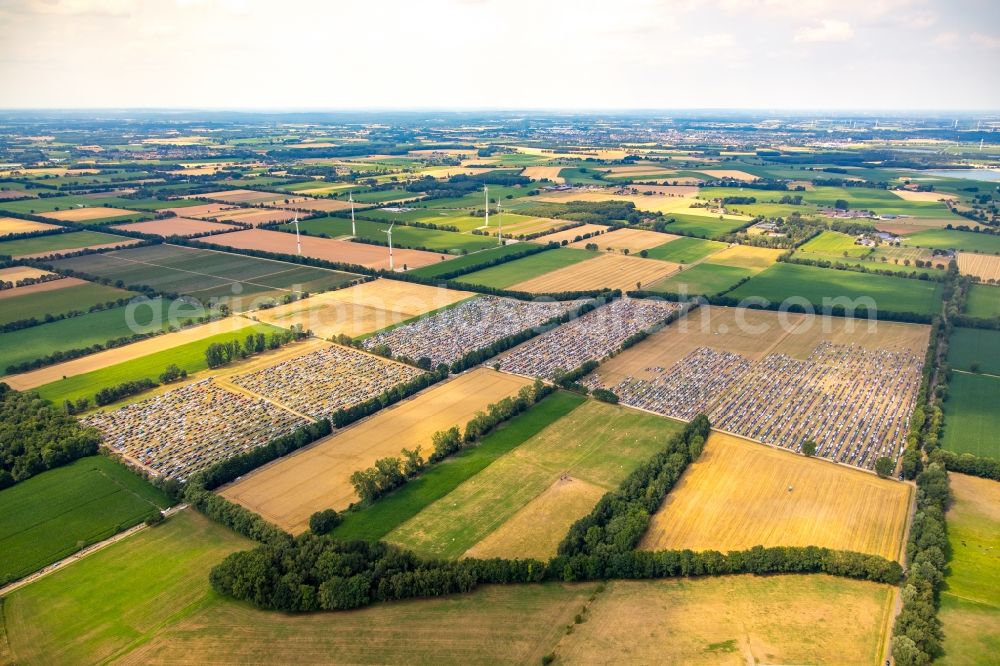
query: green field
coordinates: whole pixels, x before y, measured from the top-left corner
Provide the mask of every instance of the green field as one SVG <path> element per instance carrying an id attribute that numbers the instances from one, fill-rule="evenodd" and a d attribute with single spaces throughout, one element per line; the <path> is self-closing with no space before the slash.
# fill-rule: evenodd
<path id="1" fill-rule="evenodd" d="M 943 404 L 945 420 L 942 447 L 957 453 L 971 453 L 976 455 L 1000 459 L 1000 438 L 996 437 L 1000 429 L 1000 409 L 996 409 L 1000 401 L 1000 377 L 985 375 L 976 375 L 957 370 L 952 372 L 948 390 L 948 398 Z"/>
<path id="2" fill-rule="evenodd" d="M 434 251 L 458 254 L 497 247 L 497 239 L 469 234 L 427 229 L 413 226 L 395 225 L 392 230 L 393 246 L 399 248 L 422 248 Z M 300 228 L 303 232 L 315 235 L 326 235 L 334 238 L 351 235 L 352 225 L 349 219 L 334 217 L 327 217 L 300 222 Z M 356 220 L 357 237 L 382 243 L 386 242 L 389 225 L 383 223 L 364 220 Z M 294 226 L 286 224 L 279 228 L 286 230 L 294 230 Z"/>
<path id="3" fill-rule="evenodd" d="M 838 200 L 847 200 L 850 210 L 869 210 L 879 214 L 907 215 L 912 217 L 952 219 L 959 223 L 964 219 L 952 214 L 946 206 L 939 202 L 921 202 L 907 201 L 887 190 L 862 187 L 846 187 L 818 186 L 811 190 L 793 193 L 802 195 L 805 202 L 831 209 Z"/>
<path id="4" fill-rule="evenodd" d="M 54 352 L 88 348 L 95 344 L 103 344 L 110 340 L 130 336 L 135 332 L 129 324 L 126 314 L 129 310 L 127 305 L 115 308 L 98 311 L 46 324 L 0 334 L 0 374 L 6 374 L 6 368 L 50 355 Z M 200 304 L 164 299 L 152 299 L 147 304 L 132 310 L 135 322 L 141 326 L 139 333 L 164 330 L 172 325 L 181 326 L 187 320 L 204 316 L 207 312 Z M 175 319 L 171 323 L 171 310 Z"/>
<path id="5" fill-rule="evenodd" d="M 125 382 L 148 378 L 155 381 L 168 365 L 175 364 L 190 374 L 206 369 L 205 351 L 210 344 L 226 342 L 235 339 L 242 342 L 250 333 L 262 333 L 267 335 L 280 329 L 266 324 L 259 323 L 230 332 L 215 335 L 101 369 L 59 380 L 38 388 L 37 392 L 41 397 L 61 406 L 64 400 L 74 401 L 84 397 L 93 398 L 94 394 L 101 389 L 115 386 Z"/>
<path id="6" fill-rule="evenodd" d="M 378 221 L 391 222 L 395 221 L 418 222 L 443 226 L 453 226 L 461 232 L 469 232 L 484 225 L 484 217 L 469 215 L 470 211 L 463 209 L 434 209 L 419 207 L 415 207 L 401 212 L 395 212 L 379 209 L 364 210 L 363 213 L 357 213 L 362 217 Z"/>
<path id="7" fill-rule="evenodd" d="M 279 298 L 296 290 L 315 292 L 333 288 L 359 278 L 353 274 L 215 250 L 207 250 L 164 244 L 74 257 L 51 262 L 55 269 L 69 269 L 131 285 L 142 285 L 167 292 L 192 296 L 206 303 L 214 299 L 233 299 L 233 309 L 252 307 L 255 300 Z"/>
<path id="8" fill-rule="evenodd" d="M 475 447 L 465 449 L 458 454 L 434 466 L 396 491 L 364 509 L 345 515 L 344 521 L 332 534 L 337 538 L 348 540 L 359 539 L 378 540 L 486 468 L 503 455 L 513 450 L 554 422 L 568 414 L 585 402 L 585 398 L 579 395 L 560 391 L 546 398 L 541 402 L 482 439 Z"/>
<path id="9" fill-rule="evenodd" d="M 879 310 L 903 313 L 912 313 L 930 315 L 939 311 L 941 300 L 941 284 L 936 282 L 869 274 L 784 263 L 776 263 L 727 295 L 741 299 L 753 297 L 763 298 L 773 303 L 779 303 L 790 297 L 797 297 L 822 307 L 824 299 L 844 297 L 852 300 L 867 297 L 873 299 Z M 858 307 L 858 314 L 862 313 L 864 308 Z"/>
<path id="10" fill-rule="evenodd" d="M 664 232 L 706 238 L 717 238 L 725 235 L 749 223 L 749 221 L 729 218 L 721 219 L 715 217 L 677 213 L 671 213 L 666 217 L 673 220 L 664 228 Z"/>
<path id="11" fill-rule="evenodd" d="M 194 200 L 174 200 L 166 201 L 153 198 L 139 199 L 129 199 L 112 195 L 103 196 L 83 195 L 68 195 L 55 197 L 0 202 L 0 210 L 6 210 L 23 214 L 35 214 L 60 210 L 67 210 L 79 206 L 97 207 L 101 206 L 122 208 L 128 210 L 150 211 L 164 208 L 183 207 L 202 203 Z"/>
<path id="12" fill-rule="evenodd" d="M 411 199 L 420 196 L 416 193 L 400 189 L 389 189 L 389 190 L 358 192 L 353 195 L 355 201 L 363 203 L 381 203 L 403 199 Z"/>
<path id="13" fill-rule="evenodd" d="M 92 306 L 102 303 L 114 302 L 121 298 L 127 298 L 137 295 L 126 290 L 95 283 L 84 283 L 51 290 L 0 299 L 0 325 L 33 317 L 42 321 L 46 315 L 56 316 L 73 311 L 85 311 Z"/>
<path id="14" fill-rule="evenodd" d="M 461 197 L 454 197 L 429 200 L 421 203 L 433 208 L 485 208 L 485 197 L 481 188 Z M 513 199 L 527 196 L 529 192 L 535 191 L 537 185 L 515 186 L 507 186 L 489 185 L 489 196 L 493 206 L 499 197 L 504 208 Z"/>
<path id="15" fill-rule="evenodd" d="M 949 249 L 986 254 L 1000 254 L 1000 235 L 944 229 L 931 229 L 906 236 L 903 241 L 906 245 L 927 248 L 945 250 Z"/>
<path id="16" fill-rule="evenodd" d="M 733 287 L 743 278 L 752 276 L 756 271 L 746 268 L 703 262 L 661 281 L 647 287 L 651 291 L 663 293 L 684 293 L 692 295 L 714 295 L 725 291 Z"/>
<path id="17" fill-rule="evenodd" d="M 972 317 L 985 318 L 993 318 L 1000 317 L 1000 287 L 987 285 L 972 285 L 969 291 L 965 307 L 964 313 Z"/>
<path id="18" fill-rule="evenodd" d="M 410 274 L 426 278 L 432 278 L 443 274 L 481 264 L 496 258 L 518 253 L 523 251 L 528 246 L 518 243 L 514 243 L 506 246 L 495 247 L 433 264 L 409 271 Z"/>
<path id="19" fill-rule="evenodd" d="M 523 507 L 559 480 L 563 474 L 605 490 L 614 489 L 628 473 L 662 447 L 665 440 L 683 426 L 679 422 L 591 400 L 556 421 L 389 533 L 386 540 L 428 556 L 452 558 L 458 557 L 501 526 Z M 538 529 L 545 532 L 546 525 L 538 525 Z M 546 533 L 548 538 L 563 536 Z"/>
<path id="20" fill-rule="evenodd" d="M 824 231 L 798 248 L 797 252 L 808 256 L 804 258 L 817 258 L 809 255 L 821 255 L 818 258 L 827 258 L 833 260 L 849 258 L 858 258 L 868 254 L 873 250 L 867 246 L 855 245 L 853 236 L 831 231 Z"/>
<path id="21" fill-rule="evenodd" d="M 553 271 L 595 257 L 595 253 L 585 250 L 570 248 L 558 248 L 553 250 L 543 252 L 461 276 L 457 281 L 464 283 L 499 288 L 506 288 L 516 284 Z"/>
<path id="22" fill-rule="evenodd" d="M 995 663 L 995 657 L 1000 651 L 1000 570 L 997 563 L 997 554 L 1000 550 L 1000 517 L 996 508 L 1000 505 L 1000 483 L 951 473 L 949 477 L 955 500 L 946 515 L 951 555 L 939 612 L 945 639 L 943 645 L 945 654 L 937 663 L 949 665 Z"/>
<path id="23" fill-rule="evenodd" d="M 0 584 L 23 577 L 88 545 L 105 539 L 116 533 L 141 522 L 153 513 L 172 504 L 165 495 L 119 464 L 103 456 L 91 456 L 42 473 L 0 492 L 0 575 Z"/>
<path id="24" fill-rule="evenodd" d="M 90 246 L 129 241 L 133 239 L 122 236 L 86 230 L 19 239 L 0 242 L 0 255 L 18 256 L 74 250 Z"/>
<path id="25" fill-rule="evenodd" d="M 1000 375 L 1000 331 L 984 329 L 959 328 L 955 327 L 949 340 L 947 362 L 951 368 L 970 371 L 973 364 L 978 364 L 980 373 Z"/>
<path id="26" fill-rule="evenodd" d="M 668 261 L 685 264 L 691 263 L 727 247 L 726 243 L 689 237 L 682 237 L 648 250 L 648 258 Z"/>

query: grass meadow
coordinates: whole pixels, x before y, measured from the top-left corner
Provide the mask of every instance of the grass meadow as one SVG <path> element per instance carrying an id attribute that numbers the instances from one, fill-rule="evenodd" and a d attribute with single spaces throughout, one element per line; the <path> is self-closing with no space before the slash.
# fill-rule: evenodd
<path id="1" fill-rule="evenodd" d="M 1000 441 L 995 434 L 1000 431 L 1000 410 L 996 409 L 1000 401 L 1000 377 L 977 375 L 957 370 L 952 372 L 948 392 L 948 398 L 943 404 L 945 421 L 942 445 L 945 449 L 960 453 L 967 453 L 1000 459 Z"/>
<path id="2" fill-rule="evenodd" d="M 692 263 L 725 248 L 727 244 L 719 242 L 690 237 L 682 237 L 648 250 L 648 258 L 663 260 L 683 264 Z"/>
<path id="3" fill-rule="evenodd" d="M 980 372 L 1000 376 L 1000 331 L 985 329 L 956 328 L 953 331 L 949 341 L 947 362 L 952 368 L 962 370 L 971 371 L 973 364 L 977 364 Z"/>
<path id="4" fill-rule="evenodd" d="M 1000 287 L 988 285 L 972 285 L 969 291 L 965 307 L 964 313 L 972 317 L 985 318 L 993 318 L 1000 317 Z"/>
<path id="5" fill-rule="evenodd" d="M 648 287 L 649 290 L 664 293 L 686 293 L 692 295 L 714 295 L 732 289 L 741 279 L 752 276 L 755 271 L 747 268 L 707 263 L 701 263 Z"/>
<path id="6" fill-rule="evenodd" d="M 1000 254 L 1000 235 L 944 229 L 930 229 L 909 235 L 904 238 L 904 244 L 911 246 L 945 250 L 950 249 L 987 254 Z"/>
<path id="7" fill-rule="evenodd" d="M 0 583 L 20 578 L 79 550 L 86 545 L 100 541 L 141 522 L 151 514 L 172 504 L 166 496 L 118 463 L 99 455 L 80 459 L 68 465 L 47 471 L 0 492 L 0 550 L 5 554 L 0 560 Z"/>
<path id="8" fill-rule="evenodd" d="M 237 340 L 242 343 L 249 334 L 263 333 L 267 335 L 280 329 L 261 323 L 184 344 L 98 370 L 70 377 L 39 387 L 37 391 L 41 397 L 61 406 L 64 400 L 74 401 L 84 397 L 92 398 L 97 391 L 124 383 L 147 378 L 155 381 L 168 365 L 175 364 L 190 374 L 206 369 L 205 351 L 211 344 Z"/>
<path id="9" fill-rule="evenodd" d="M 92 306 L 103 303 L 114 302 L 121 298 L 126 298 L 137 295 L 126 290 L 95 283 L 84 283 L 36 293 L 30 293 L 3 299 L 0 303 L 0 324 L 5 324 L 26 319 L 35 318 L 42 320 L 48 315 L 56 316 L 74 311 L 85 311 Z"/>
<path id="10" fill-rule="evenodd" d="M 543 252 L 461 276 L 458 281 L 464 283 L 499 288 L 506 288 L 519 283 L 597 256 L 594 252 L 572 248 L 558 248 L 553 250 Z"/>
<path id="11" fill-rule="evenodd" d="M 773 303 L 781 303 L 784 299 L 795 297 L 806 300 L 816 306 L 823 306 L 823 299 L 841 297 L 852 299 L 871 297 L 880 311 L 929 315 L 939 311 L 941 299 L 941 285 L 937 282 L 861 273 L 778 262 L 728 294 L 739 299 L 755 297 L 763 298 Z"/>
<path id="12" fill-rule="evenodd" d="M 425 266 L 409 271 L 411 275 L 427 278 L 432 278 L 443 274 L 481 264 L 497 258 L 521 252 L 525 249 L 526 245 L 514 244 L 491 248 L 461 256 L 438 263 Z M 452 278 L 458 280 L 462 278 Z"/>
<path id="13" fill-rule="evenodd" d="M 8 255 L 13 257 L 69 250 L 74 250 L 90 246 L 131 241 L 128 237 L 86 230 L 69 232 L 0 242 L 0 255 Z"/>
<path id="14" fill-rule="evenodd" d="M 489 237 L 423 228 L 411 226 L 395 225 L 392 230 L 394 247 L 403 248 L 424 248 L 435 251 L 458 254 L 496 247 L 497 241 Z M 316 235 L 326 235 L 334 238 L 351 235 L 352 228 L 350 219 L 338 217 L 327 217 L 300 222 L 301 231 Z M 386 243 L 389 225 L 383 223 L 364 220 L 356 220 L 357 238 Z M 285 224 L 281 228 L 285 230 L 294 230 L 294 226 Z"/>
<path id="15" fill-rule="evenodd" d="M 667 217 L 674 220 L 664 228 L 665 232 L 710 239 L 717 238 L 732 232 L 748 223 L 744 220 L 706 216 L 677 213 L 671 213 Z"/>

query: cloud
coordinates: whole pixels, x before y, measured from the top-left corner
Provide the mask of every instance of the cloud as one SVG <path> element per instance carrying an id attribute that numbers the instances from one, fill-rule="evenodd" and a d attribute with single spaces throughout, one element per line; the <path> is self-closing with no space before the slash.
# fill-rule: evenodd
<path id="1" fill-rule="evenodd" d="M 972 40 L 978 45 L 986 48 L 995 49 L 1000 48 L 1000 37 L 978 33 L 974 33 L 972 36 Z"/>
<path id="2" fill-rule="evenodd" d="M 941 46 L 950 46 L 955 44 L 958 39 L 958 33 L 951 31 L 937 34 L 931 41 L 935 44 Z"/>
<path id="3" fill-rule="evenodd" d="M 835 19 L 821 19 L 818 25 L 800 28 L 794 35 L 794 41 L 800 43 L 840 42 L 852 39 L 854 35 L 853 29 L 847 22 Z"/>

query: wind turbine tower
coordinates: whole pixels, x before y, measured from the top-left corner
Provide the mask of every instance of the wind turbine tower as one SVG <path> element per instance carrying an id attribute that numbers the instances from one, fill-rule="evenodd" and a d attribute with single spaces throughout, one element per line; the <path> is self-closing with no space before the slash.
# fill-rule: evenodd
<path id="1" fill-rule="evenodd" d="M 296 213 L 294 220 L 295 227 L 296 233 L 296 237 L 297 253 L 300 257 L 302 255 L 301 248 L 301 244 L 299 228 L 298 218 Z"/>
<path id="2" fill-rule="evenodd" d="M 355 212 L 353 198 L 353 194 L 352 191 L 349 195 L 349 199 L 351 206 L 352 233 L 352 236 L 356 236 L 355 217 Z"/>
<path id="3" fill-rule="evenodd" d="M 502 211 L 501 204 L 498 198 L 498 210 L 497 214 L 498 224 L 498 245 L 501 246 L 503 245 L 502 234 Z"/>
<path id="4" fill-rule="evenodd" d="M 394 272 L 394 265 L 392 243 L 392 229 L 394 225 L 394 221 L 390 226 L 388 230 L 381 230 L 387 234 L 388 239 L 389 255 L 389 268 L 390 272 Z"/>
<path id="5" fill-rule="evenodd" d="M 485 218 L 485 227 L 489 228 L 489 206 L 488 185 L 484 185 L 484 194 L 486 207 Z"/>

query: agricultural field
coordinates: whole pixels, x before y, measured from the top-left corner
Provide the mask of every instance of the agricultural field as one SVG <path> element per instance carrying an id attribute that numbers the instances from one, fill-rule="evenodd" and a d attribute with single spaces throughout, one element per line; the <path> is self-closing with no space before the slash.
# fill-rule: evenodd
<path id="1" fill-rule="evenodd" d="M 133 349 L 134 344 L 30 373 L 35 378 L 26 378 L 26 381 L 37 381 L 38 376 L 53 377 L 51 382 L 31 387 L 43 398 L 59 406 L 66 400 L 75 401 L 81 398 L 93 398 L 94 394 L 102 389 L 116 386 L 125 382 L 147 379 L 155 382 L 168 365 L 176 365 L 190 375 L 208 368 L 205 351 L 212 344 L 238 340 L 242 343 L 248 335 L 259 334 L 269 335 L 279 330 L 266 324 L 255 324 L 244 321 L 247 326 L 238 327 L 235 320 L 229 320 L 225 326 L 208 324 L 176 333 L 170 333 L 137 343 L 142 349 Z M 220 331 L 220 327 L 231 329 L 203 337 L 204 332 Z M 109 363 L 112 359 L 117 360 L 127 354 L 128 358 Z M 16 386 L 19 378 L 12 378 Z M 86 371 L 87 366 L 96 368 Z"/>
<path id="2" fill-rule="evenodd" d="M 950 368 L 971 372 L 975 371 L 1000 376 L 1000 331 L 985 329 L 976 329 L 955 327 L 949 340 L 947 361 Z"/>
<path id="3" fill-rule="evenodd" d="M 48 212 L 41 214 L 45 218 L 64 222 L 100 224 L 111 223 L 118 221 L 131 221 L 151 218 L 150 214 L 125 209 L 94 206 L 93 207 L 75 208 L 67 210 Z"/>
<path id="4" fill-rule="evenodd" d="M 704 306 L 613 358 L 582 381 L 590 388 L 606 388 L 616 393 L 622 403 L 686 421 L 704 411 L 717 429 L 798 452 L 808 438 L 818 444 L 816 455 L 871 470 L 877 457 L 899 455 L 914 404 L 930 329 L 925 325 L 878 322 L 874 327 L 854 320 L 710 306 Z M 848 425 L 833 429 L 832 423 Z"/>
<path id="5" fill-rule="evenodd" d="M 515 238 L 520 239 L 530 235 L 544 234 L 549 235 L 552 230 L 563 227 L 573 222 L 566 220 L 509 213 L 505 211 L 495 219 L 491 218 L 491 225 L 481 230 L 494 237 L 501 233 L 504 239 Z"/>
<path id="6" fill-rule="evenodd" d="M 559 244 L 576 242 L 576 239 L 588 234 L 597 234 L 598 236 L 607 232 L 609 228 L 604 225 L 588 223 L 548 234 L 532 239 L 537 243 L 557 243 Z M 599 242 L 601 238 L 592 238 L 589 242 Z"/>
<path id="7" fill-rule="evenodd" d="M 941 283 L 890 276 L 877 275 L 783 263 L 777 263 L 728 294 L 737 299 L 762 298 L 773 303 L 779 303 L 789 298 L 795 298 L 821 308 L 825 301 L 835 304 L 831 299 L 846 298 L 852 301 L 859 299 L 872 299 L 878 310 L 901 313 L 912 313 L 920 315 L 931 315 L 939 311 L 941 298 Z M 865 311 L 864 306 L 859 306 L 858 315 Z"/>
<path id="8" fill-rule="evenodd" d="M 297 324 L 321 337 L 331 339 L 341 334 L 357 337 L 405 323 L 414 318 L 433 313 L 475 295 L 474 293 L 399 281 L 388 280 L 383 278 L 362 283 L 348 288 L 327 292 L 274 307 L 255 311 L 253 317 L 286 329 Z"/>
<path id="9" fill-rule="evenodd" d="M 1000 440 L 995 436 L 1000 430 L 1000 411 L 996 408 L 1000 397 L 1000 376 L 974 374 L 961 370 L 954 370 L 948 383 L 948 395 L 942 406 L 945 418 L 944 432 L 941 440 L 943 448 L 959 453 L 970 453 L 981 456 L 1000 459 Z"/>
<path id="10" fill-rule="evenodd" d="M 146 285 L 155 289 L 194 297 L 206 304 L 214 299 L 229 304 L 233 310 L 250 309 L 270 300 L 292 293 L 317 292 L 341 286 L 359 278 L 352 274 L 223 252 L 162 244 L 158 245 L 69 258 L 51 262 L 56 269 L 69 269 L 125 283 Z"/>
<path id="11" fill-rule="evenodd" d="M 956 259 L 960 273 L 973 276 L 980 278 L 983 282 L 994 284 L 1000 281 L 1000 256 L 979 254 L 967 252 L 958 252 Z"/>
<path id="12" fill-rule="evenodd" d="M 460 276 L 456 281 L 467 284 L 498 288 L 510 288 L 514 285 L 553 272 L 594 257 L 593 252 L 568 248 L 560 248 L 535 254 L 496 266 Z"/>
<path id="13" fill-rule="evenodd" d="M 964 313 L 970 316 L 981 318 L 995 318 L 1000 317 L 1000 288 L 988 285 L 972 285 L 969 290 L 965 306 Z"/>
<path id="14" fill-rule="evenodd" d="M 749 224 L 749 218 L 745 219 L 731 217 L 672 212 L 668 217 L 673 220 L 665 228 L 667 232 L 708 239 L 713 239 L 721 237 Z"/>
<path id="15" fill-rule="evenodd" d="M 522 252 L 526 246 L 521 244 L 514 243 L 456 257 L 442 257 L 442 261 L 409 271 L 416 276 L 426 278 L 432 278 L 456 271 L 461 271 L 503 257 Z M 464 276 L 451 279 L 458 280 Z"/>
<path id="16" fill-rule="evenodd" d="M 680 237 L 661 245 L 648 250 L 647 258 L 658 259 L 680 264 L 688 264 L 705 258 L 727 247 L 727 245 L 720 242 L 690 237 Z"/>
<path id="17" fill-rule="evenodd" d="M 654 516 L 639 548 L 650 550 L 744 550 L 756 546 L 818 546 L 873 554 L 901 561 L 904 531 L 911 501 L 911 489 L 907 485 L 758 444 L 724 433 L 713 431 L 700 458 L 692 463 Z"/>
<path id="18" fill-rule="evenodd" d="M 60 226 L 46 223 L 9 217 L 0 216 L 0 238 L 10 235 L 52 230 L 59 229 Z"/>
<path id="19" fill-rule="evenodd" d="M 205 316 L 206 310 L 199 304 L 184 301 L 157 298 L 146 301 L 140 306 L 124 306 L 92 312 L 74 317 L 0 334 L 0 374 L 6 374 L 8 367 L 30 362 L 56 352 L 74 349 L 84 349 L 139 332 L 150 333 L 164 330 L 173 325 L 181 325 L 189 319 Z M 139 324 L 137 332 L 130 322 L 129 312 L 133 313 L 133 323 Z"/>
<path id="20" fill-rule="evenodd" d="M 172 236 L 188 237 L 218 232 L 233 231 L 235 226 L 191 218 L 175 217 L 164 219 L 110 226 L 112 230 L 117 229 L 161 236 L 165 238 Z"/>
<path id="21" fill-rule="evenodd" d="M 782 254 L 783 250 L 734 244 L 712 255 L 707 261 L 713 264 L 749 269 L 756 273 L 761 271 L 775 264 L 778 258 Z"/>
<path id="22" fill-rule="evenodd" d="M 569 247 L 584 249 L 587 244 L 597 243 L 602 250 L 619 252 L 626 254 L 637 254 L 643 250 L 648 250 L 679 238 L 673 235 L 639 229 L 625 228 L 611 230 L 595 238 L 572 242 Z"/>
<path id="23" fill-rule="evenodd" d="M 665 440 L 682 427 L 679 422 L 589 400 L 559 419 L 389 533 L 385 539 L 426 556 L 456 558 L 464 554 L 513 557 L 551 557 L 570 525 L 589 511 L 593 504 L 587 502 L 616 487 L 632 469 L 658 451 Z M 505 525 L 514 520 L 512 528 Z"/>
<path id="24" fill-rule="evenodd" d="M 638 289 L 661 280 L 679 269 L 679 265 L 668 262 L 609 253 L 597 254 L 591 252 L 591 259 L 564 267 L 527 280 L 510 285 L 510 289 L 534 293 L 552 293 L 581 290 L 616 289 L 627 290 Z M 561 249 L 546 253 L 565 251 Z M 520 262 L 512 262 L 509 266 Z"/>
<path id="25" fill-rule="evenodd" d="M 43 321 L 47 315 L 57 316 L 76 311 L 87 311 L 90 307 L 100 304 L 112 303 L 123 298 L 129 298 L 139 295 L 126 290 L 95 283 L 91 283 L 72 278 L 65 278 L 45 284 L 57 285 L 55 289 L 37 290 L 22 288 L 27 290 L 2 299 L 3 307 L 0 313 L 0 325 L 32 318 Z"/>
<path id="26" fill-rule="evenodd" d="M 740 280 L 753 276 L 753 271 L 749 269 L 703 262 L 658 282 L 648 285 L 647 289 L 654 292 L 696 295 L 712 295 L 727 291 L 735 286 Z"/>
<path id="27" fill-rule="evenodd" d="M 458 425 L 461 429 L 480 410 L 530 384 L 528 380 L 480 368 L 428 389 L 411 399 L 381 411 L 372 417 L 336 433 L 267 467 L 248 475 L 221 490 L 220 494 L 253 510 L 284 529 L 297 533 L 305 530 L 311 513 L 328 508 L 342 510 L 358 499 L 349 478 L 354 472 L 369 467 L 379 458 L 399 455 L 402 448 L 421 447 L 427 456 L 431 451 L 431 438 L 434 433 Z"/>
<path id="28" fill-rule="evenodd" d="M 487 237 L 401 225 L 395 225 L 392 230 L 394 248 L 418 248 L 452 254 L 461 254 L 498 246 L 497 241 Z M 327 217 L 300 222 L 299 226 L 302 232 L 318 236 L 326 236 L 334 238 L 351 237 L 351 220 L 334 217 Z M 385 231 L 389 229 L 389 225 L 365 220 L 356 220 L 357 238 L 384 243 L 387 237 Z M 294 231 L 294 225 L 285 225 L 281 228 L 286 231 Z"/>
<path id="29" fill-rule="evenodd" d="M 333 532 L 335 537 L 345 539 L 379 540 L 394 529 L 452 491 L 465 481 L 474 476 L 500 458 L 579 406 L 585 399 L 577 394 L 558 391 L 486 435 L 473 447 L 467 447 L 438 464 L 432 466 L 419 476 L 372 504 L 345 514 L 343 523 Z"/>
<path id="30" fill-rule="evenodd" d="M 373 269 L 389 270 L 390 266 L 389 249 L 383 246 L 310 236 L 301 236 L 302 256 L 351 265 L 358 265 Z M 253 229 L 205 237 L 202 242 L 226 248 L 254 250 L 293 256 L 298 253 L 296 234 L 260 229 Z M 394 267 L 404 270 L 436 263 L 442 259 L 442 255 L 423 251 L 393 248 Z"/>
<path id="31" fill-rule="evenodd" d="M 79 550 L 85 546 L 100 541 L 143 521 L 152 514 L 173 504 L 167 497 L 121 465 L 101 455 L 82 458 L 67 465 L 46 471 L 0 492 L 0 547 L 5 555 L 0 562 L 0 584 L 20 578 Z"/>
<path id="32" fill-rule="evenodd" d="M 1000 235 L 944 229 L 929 229 L 906 236 L 903 240 L 904 244 L 917 247 L 946 250 L 950 249 L 973 253 L 994 254 L 1000 254 Z"/>
<path id="33" fill-rule="evenodd" d="M 872 248 L 856 244 L 854 237 L 842 233 L 831 231 L 823 231 L 819 235 L 802 245 L 796 250 L 796 254 L 801 254 L 802 258 L 834 261 L 862 257 L 872 252 Z"/>
<path id="34" fill-rule="evenodd" d="M 1000 622 L 1000 579 L 998 575 L 997 554 L 1000 550 L 1000 482 L 963 475 L 951 472 L 949 478 L 954 500 L 946 515 L 951 555 L 941 597 L 940 618 L 944 635 L 942 664 L 988 664 L 988 655 L 1000 652 L 1000 636 L 996 630 Z"/>
<path id="35" fill-rule="evenodd" d="M 98 232 L 83 230 L 0 242 L 0 255 L 6 255 L 14 257 L 42 257 L 60 253 L 77 251 L 86 248 L 100 248 L 132 245 L 138 243 L 137 239 Z"/>

